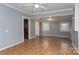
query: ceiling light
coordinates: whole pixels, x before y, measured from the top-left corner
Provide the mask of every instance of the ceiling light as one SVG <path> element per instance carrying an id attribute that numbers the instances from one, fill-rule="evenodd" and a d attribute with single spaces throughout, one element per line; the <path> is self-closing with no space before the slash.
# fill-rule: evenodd
<path id="1" fill-rule="evenodd" d="M 39 8 L 40 7 L 39 4 L 35 4 L 34 6 L 35 8 Z"/>
<path id="2" fill-rule="evenodd" d="M 47 20 L 51 21 L 54 19 L 50 18 Z"/>
<path id="3" fill-rule="evenodd" d="M 52 18 L 52 16 L 49 16 L 48 19 L 49 21 L 56 20 Z"/>

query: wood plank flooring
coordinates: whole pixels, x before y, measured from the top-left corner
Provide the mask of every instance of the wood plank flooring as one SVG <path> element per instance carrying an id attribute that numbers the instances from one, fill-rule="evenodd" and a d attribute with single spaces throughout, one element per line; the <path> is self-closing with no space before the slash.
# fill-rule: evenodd
<path id="1" fill-rule="evenodd" d="M 66 38 L 52 37 L 40 37 L 38 38 L 38 37 L 30 40 L 27 40 L 24 42 L 20 44 L 13 47 L 12 47 L 0 52 L 0 55 L 77 55 L 77 53 L 72 46 L 72 43 L 70 39 Z"/>

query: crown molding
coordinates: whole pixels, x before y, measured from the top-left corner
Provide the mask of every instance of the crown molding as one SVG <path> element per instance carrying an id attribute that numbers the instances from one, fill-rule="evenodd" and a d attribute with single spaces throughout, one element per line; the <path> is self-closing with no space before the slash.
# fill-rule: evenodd
<path id="1" fill-rule="evenodd" d="M 52 11 L 47 11 L 38 13 L 34 13 L 32 14 L 27 12 L 27 13 L 21 10 L 20 9 L 10 5 L 6 3 L 3 3 L 1 4 L 11 8 L 23 13 L 30 16 L 31 17 L 43 15 L 50 14 L 63 13 L 67 15 L 71 15 L 68 13 L 66 13 L 67 11 L 72 13 L 73 9 L 73 8 L 64 9 Z"/>
<path id="2" fill-rule="evenodd" d="M 69 9 L 64 9 L 52 11 L 49 11 L 38 13 L 31 14 L 34 15 L 39 15 L 44 14 L 55 13 L 67 11 L 71 11 L 72 13 L 73 9 L 74 8 L 67 8 Z"/>
<path id="3" fill-rule="evenodd" d="M 2 5 L 4 5 L 8 7 L 18 11 L 24 14 L 29 15 L 31 15 L 29 13 L 25 13 L 25 12 L 17 8 L 6 3 L 2 3 Z"/>
<path id="4" fill-rule="evenodd" d="M 40 17 L 44 17 L 53 16 L 62 16 L 73 15 L 74 13 L 73 14 L 73 9 L 71 10 L 66 10 L 57 12 L 51 13 L 38 14 L 30 16 L 30 18 Z"/>

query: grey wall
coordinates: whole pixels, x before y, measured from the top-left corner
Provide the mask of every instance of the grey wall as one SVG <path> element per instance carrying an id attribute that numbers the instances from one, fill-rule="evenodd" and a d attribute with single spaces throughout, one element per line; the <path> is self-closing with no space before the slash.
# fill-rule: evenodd
<path id="1" fill-rule="evenodd" d="M 74 27 L 75 25 L 75 30 L 77 33 L 77 34 L 78 38 L 77 36 L 78 40 L 77 38 L 78 44 L 77 43 L 78 47 L 78 53 L 79 51 L 79 3 L 75 4 L 75 23 Z"/>
<path id="2" fill-rule="evenodd" d="M 6 6 L 2 5 L 0 5 L 0 48 L 3 48 L 13 44 L 17 42 L 18 42 L 22 41 L 22 16 L 24 16 L 24 14 L 17 11 Z M 8 32 L 6 32 L 4 31 L 8 30 Z M 26 15 L 25 14 L 25 16 L 26 16 Z"/>
<path id="3" fill-rule="evenodd" d="M 71 29 L 72 27 L 71 34 L 72 43 L 77 50 L 79 50 L 79 4 L 75 4 L 75 8 L 73 17 L 75 18 L 72 18 L 72 26 Z"/>
<path id="4" fill-rule="evenodd" d="M 75 48 L 79 50 L 79 3 L 75 4 L 74 17 L 74 22 L 73 20 L 72 25 L 74 29 L 73 35 L 75 36 L 72 36 L 72 41 L 74 45 Z M 79 51 L 78 50 L 78 52 L 79 52 Z"/>
<path id="5" fill-rule="evenodd" d="M 74 22 L 75 24 L 74 20 L 75 22 L 74 18 L 72 18 L 71 27 L 71 37 L 72 43 L 77 49 L 78 47 L 78 33 L 79 32 L 75 31 Z"/>
<path id="6" fill-rule="evenodd" d="M 33 18 L 31 18 L 30 23 L 30 38 L 35 37 L 35 20 L 34 22 Z"/>
<path id="7" fill-rule="evenodd" d="M 60 23 L 63 22 L 67 22 L 71 23 L 71 16 L 53 16 L 52 18 L 56 19 L 54 20 L 48 23 L 50 23 L 50 30 L 48 31 L 42 31 L 42 22 L 44 22 L 48 19 L 46 18 L 42 18 L 41 17 L 42 21 L 40 21 L 41 25 L 41 30 L 40 28 L 41 34 L 42 35 L 47 35 L 60 36 L 71 37 L 71 32 L 60 32 Z"/>

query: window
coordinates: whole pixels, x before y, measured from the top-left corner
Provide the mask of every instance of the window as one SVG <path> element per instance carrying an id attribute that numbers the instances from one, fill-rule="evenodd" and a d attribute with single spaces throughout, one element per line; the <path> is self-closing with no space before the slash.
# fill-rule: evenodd
<path id="1" fill-rule="evenodd" d="M 43 22 L 42 25 L 42 31 L 49 31 L 49 22 Z"/>
<path id="2" fill-rule="evenodd" d="M 60 23 L 60 32 L 69 32 L 70 30 L 70 23 L 66 22 L 62 23 Z"/>

